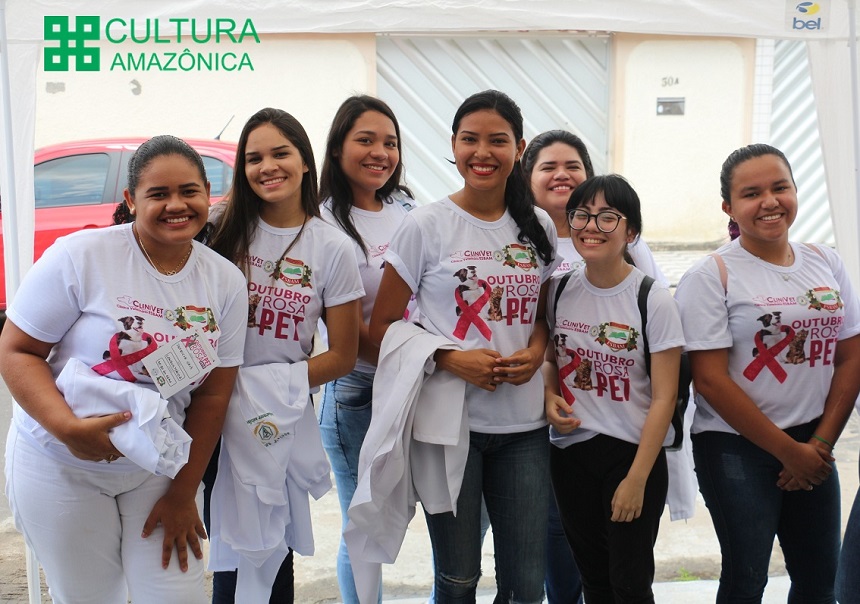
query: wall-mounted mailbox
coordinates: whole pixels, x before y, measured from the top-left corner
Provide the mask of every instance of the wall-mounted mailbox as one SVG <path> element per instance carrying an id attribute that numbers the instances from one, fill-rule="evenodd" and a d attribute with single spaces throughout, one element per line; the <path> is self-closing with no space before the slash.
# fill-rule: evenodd
<path id="1" fill-rule="evenodd" d="M 685 97 L 658 97 L 657 100 L 656 114 L 659 116 L 668 115 L 685 115 Z"/>

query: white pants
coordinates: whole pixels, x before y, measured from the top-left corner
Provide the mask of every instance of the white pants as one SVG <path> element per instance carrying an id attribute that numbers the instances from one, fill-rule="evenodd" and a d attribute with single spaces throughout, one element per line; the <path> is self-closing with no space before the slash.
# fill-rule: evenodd
<path id="1" fill-rule="evenodd" d="M 58 604 L 98 603 L 103 604 L 126 604 L 129 597 L 136 604 L 168 604 L 205 603 L 204 562 L 196 559 L 189 548 L 188 572 L 180 572 L 175 549 L 167 569 L 160 567 L 163 531 L 160 526 L 146 539 L 141 538 L 143 524 L 156 502 L 168 489 L 171 479 L 142 470 L 126 473 L 119 473 L 84 470 L 57 462 L 17 433 L 14 422 L 8 437 L 6 453 L 6 489 L 16 526 L 22 533 L 44 569 L 51 598 Z M 202 505 L 202 485 L 197 496 L 198 510 Z"/>

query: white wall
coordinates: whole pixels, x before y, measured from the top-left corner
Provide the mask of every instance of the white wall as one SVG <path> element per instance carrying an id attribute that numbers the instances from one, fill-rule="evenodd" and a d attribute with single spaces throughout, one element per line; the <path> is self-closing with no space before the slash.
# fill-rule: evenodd
<path id="1" fill-rule="evenodd" d="M 616 67 L 614 87 L 615 144 L 613 169 L 629 179 L 642 200 L 645 237 L 650 242 L 692 242 L 717 241 L 725 237 L 727 217 L 720 210 L 719 173 L 723 161 L 731 151 L 750 141 L 755 40 L 735 39 L 650 37 L 618 35 L 616 39 Z M 658 97 L 684 97 L 685 115 L 657 115 Z"/>
<path id="2" fill-rule="evenodd" d="M 137 71 L 133 72 L 110 71 L 104 62 L 99 72 L 46 72 L 40 68 L 38 74 L 36 147 L 63 141 L 104 136 L 150 136 L 167 133 L 179 136 L 212 138 L 235 116 L 222 136 L 223 140 L 237 140 L 246 119 L 263 106 L 273 106 L 290 112 L 303 124 L 310 137 L 320 165 L 326 136 L 334 113 L 345 97 L 357 92 L 375 93 L 376 68 L 375 36 L 371 34 L 349 35 L 262 35 L 260 44 L 243 43 L 252 61 L 255 70 L 186 72 Z M 122 44 L 123 52 L 164 51 L 164 44 Z M 118 46 L 110 44 L 110 51 L 102 53 L 102 62 L 113 56 Z"/>

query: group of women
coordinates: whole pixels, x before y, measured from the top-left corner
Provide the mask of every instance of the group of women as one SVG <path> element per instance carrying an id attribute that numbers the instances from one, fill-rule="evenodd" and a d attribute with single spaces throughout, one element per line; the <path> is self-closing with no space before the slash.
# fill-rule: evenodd
<path id="1" fill-rule="evenodd" d="M 243 452 L 220 432 L 237 408 L 256 405 L 257 417 L 241 417 L 264 444 L 250 454 L 251 466 L 310 464 L 308 430 L 279 431 L 275 418 L 306 411 L 310 391 L 326 383 L 318 434 L 333 469 L 344 521 L 358 481 L 360 449 L 372 417 L 374 379 L 380 348 L 393 324 L 407 320 L 452 343 L 434 352 L 435 368 L 463 380 L 469 439 L 455 512 L 427 513 L 438 602 L 473 602 L 481 570 L 482 509 L 493 527 L 498 602 L 570 602 L 653 602 L 654 546 L 669 483 L 664 445 L 670 442 L 682 347 L 689 352 L 697 395 L 692 437 L 697 477 L 722 548 L 719 602 L 761 601 L 774 534 L 780 537 L 796 602 L 833 602 L 840 542 L 839 491 L 833 451 L 860 389 L 860 304 L 834 251 L 787 240 L 797 209 L 797 190 L 786 158 L 773 147 L 752 144 L 729 155 L 720 176 L 723 205 L 740 236 L 690 268 L 672 297 L 643 241 L 640 200 L 628 182 L 618 175 L 596 176 L 582 140 L 565 130 L 542 133 L 525 146 L 521 111 L 507 95 L 491 89 L 468 97 L 454 115 L 450 149 L 464 186 L 444 199 L 417 208 L 402 180 L 401 139 L 397 118 L 385 103 L 368 95 L 347 98 L 333 119 L 319 181 L 308 137 L 298 120 L 280 109 L 262 109 L 248 120 L 239 138 L 233 186 L 226 200 L 209 210 L 207 177 L 200 157 L 180 139 L 162 135 L 143 144 L 130 163 L 126 201 L 131 223 L 62 237 L 32 268 L 10 308 L 0 343 L 0 371 L 17 403 L 6 452 L 7 491 L 17 526 L 40 560 L 55 602 L 203 602 L 202 499 L 214 546 L 228 540 L 224 529 L 252 531 L 222 498 L 244 488 Z M 218 366 L 168 398 L 164 415 L 178 422 L 192 440 L 183 466 L 171 476 L 136 466 L 115 434 L 123 424 L 144 423 L 142 409 L 76 407 L 58 377 L 75 358 L 104 379 L 157 390 L 141 360 L 160 344 L 202 333 L 217 350 Z M 264 593 L 271 602 L 293 601 L 292 549 L 302 552 L 300 506 L 291 497 L 287 542 L 272 558 L 216 571 L 213 602 L 253 601 L 236 594 Z M 336 563 L 343 602 L 358 602 L 349 556 L 342 542 Z M 260 480 L 253 491 L 275 519 L 284 493 Z M 328 342 L 324 353 L 312 354 L 318 320 Z M 277 458 L 280 443 L 293 441 L 293 450 Z"/>

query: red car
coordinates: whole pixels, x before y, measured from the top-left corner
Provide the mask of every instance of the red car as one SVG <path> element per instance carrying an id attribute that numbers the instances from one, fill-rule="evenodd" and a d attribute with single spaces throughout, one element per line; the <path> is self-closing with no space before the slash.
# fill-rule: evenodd
<path id="1" fill-rule="evenodd" d="M 78 230 L 106 226 L 113 223 L 112 216 L 117 203 L 123 200 L 123 191 L 127 184 L 127 169 L 129 158 L 145 138 L 118 138 L 77 141 L 54 145 L 35 150 L 35 227 L 34 260 L 39 258 L 45 250 L 59 237 Z M 213 204 L 222 198 L 231 184 L 237 144 L 217 140 L 185 139 L 202 156 L 211 187 L 211 199 Z M 0 229 L 0 311 L 5 319 L 6 302 L 5 289 L 5 270 L 1 229 Z"/>

